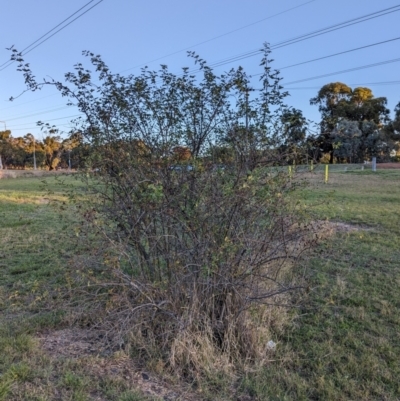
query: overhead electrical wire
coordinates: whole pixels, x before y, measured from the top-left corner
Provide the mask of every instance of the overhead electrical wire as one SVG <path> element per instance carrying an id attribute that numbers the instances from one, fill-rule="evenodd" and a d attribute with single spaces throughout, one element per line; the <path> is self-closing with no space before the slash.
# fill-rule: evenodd
<path id="1" fill-rule="evenodd" d="M 383 65 L 400 61 L 400 58 L 393 59 L 384 61 L 360 66 L 349 69 L 339 71 L 316 76 L 303 79 L 286 83 L 282 83 L 283 87 L 288 90 L 305 89 L 314 89 L 317 87 L 303 88 L 285 88 L 285 86 L 293 84 L 330 76 L 337 75 L 342 73 L 351 72 L 363 69 L 371 68 L 377 66 Z M 360 85 L 366 85 L 389 84 L 395 84 L 400 83 L 400 81 L 386 81 L 388 82 L 357 84 L 351 84 L 351 86 Z M 22 118 L 31 117 L 37 115 L 43 115 L 42 111 L 37 113 L 28 115 L 22 115 L 6 120 L 9 121 L 18 120 Z M 47 110 L 48 109 L 42 110 L 48 113 L 65 109 L 69 108 L 71 106 L 64 106 L 59 108 Z M 315 61 L 325 58 L 330 57 L 335 55 L 331 55 L 297 64 L 298 65 Z M 395 40 L 400 39 L 400 38 L 397 38 L 377 43 L 372 45 L 382 44 Z M 350 51 L 346 51 L 340 53 L 334 54 L 336 55 L 346 53 Z M 373 46 L 371 45 L 360 47 L 363 48 Z M 293 66 L 279 68 L 282 69 L 291 67 Z M 352 51 L 360 49 L 360 48 L 350 50 Z M 254 74 L 253 76 L 260 75 L 258 74 Z M 51 119 L 46 121 L 52 121 Z M 70 118 L 68 117 L 62 117 L 65 118 Z"/>
<path id="2" fill-rule="evenodd" d="M 371 68 L 377 66 L 383 65 L 400 61 L 400 58 L 395 58 L 397 59 L 393 59 L 380 62 L 371 64 L 364 65 L 344 70 L 334 72 L 320 75 L 293 81 L 285 83 L 282 84 L 284 85 L 288 85 L 296 83 L 304 82 L 312 80 L 326 77 L 334 75 L 338 75 L 344 73 L 356 71 L 363 69 Z"/>
<path id="3" fill-rule="evenodd" d="M 317 36 L 350 26 L 367 21 L 373 19 L 381 17 L 385 15 L 400 11 L 400 4 L 372 13 L 367 14 L 361 17 L 354 18 L 337 24 L 332 25 L 328 27 L 324 28 L 290 39 L 274 44 L 272 48 L 277 49 L 292 44 L 299 42 L 305 38 L 309 39 L 313 37 Z"/>
<path id="4" fill-rule="evenodd" d="M 12 128 L 15 126 L 11 126 L 10 129 L 12 131 L 27 131 L 34 130 L 38 128 L 38 126 L 33 127 L 21 128 Z M 69 124 L 57 124 L 57 127 L 64 127 L 71 128 L 71 125 Z"/>
<path id="5" fill-rule="evenodd" d="M 28 51 L 23 54 L 27 54 L 52 37 L 62 30 L 84 15 L 99 4 L 105 0 L 99 0 L 98 2 L 78 16 L 68 23 L 48 37 L 46 38 Z"/>
<path id="6" fill-rule="evenodd" d="M 285 90 L 313 89 L 320 89 L 320 87 L 310 87 L 286 88 L 285 85 L 288 85 L 316 79 L 329 76 L 336 75 L 343 73 L 350 72 L 373 67 L 383 65 L 400 61 L 400 58 L 397 58 L 376 63 L 360 66 L 345 70 L 330 73 L 290 82 L 286 83 L 287 84 L 281 83 Z M 349 84 L 350 86 L 369 85 L 381 85 L 400 84 L 400 81 L 382 81 L 384 82 L 359 83 Z M 17 120 L 22 118 L 29 117 L 36 115 L 40 115 L 44 113 L 36 113 L 38 114 L 33 114 L 11 119 L 7 119 L 7 121 Z M 82 116 L 81 114 L 76 115 L 63 117 L 54 119 L 46 120 L 47 121 L 53 121 L 62 119 L 66 118 L 70 118 Z M 34 124 L 34 122 L 28 122 L 30 123 L 18 124 L 13 125 L 17 126 Z M 71 106 L 66 106 L 58 109 L 54 109 L 53 111 L 69 108 Z"/>
<path id="7" fill-rule="evenodd" d="M 396 85 L 400 84 L 400 80 L 396 80 L 398 81 L 388 81 L 376 82 L 356 83 L 352 83 L 346 84 L 351 87 L 352 87 L 368 85 L 370 86 L 389 85 Z M 321 89 L 321 86 L 316 86 L 312 87 L 300 87 L 286 88 L 285 86 L 285 90 L 308 90 Z"/>
<path id="8" fill-rule="evenodd" d="M 11 106 L 4 108 L 0 109 L 0 111 L 7 110 L 11 108 L 13 108 L 21 106 L 25 104 L 31 103 L 34 102 L 38 102 L 36 101 L 41 100 L 50 97 L 58 95 L 58 93 L 54 93 L 54 94 L 49 95 L 36 99 L 21 103 L 17 104 L 15 104 L 12 106 Z"/>
<path id="9" fill-rule="evenodd" d="M 400 3 L 399 5 L 388 8 L 372 13 L 336 24 L 305 34 L 300 35 L 296 37 L 273 44 L 269 47 L 273 50 L 294 44 L 303 41 L 319 36 L 360 23 L 389 14 L 400 11 Z M 262 53 L 262 49 L 257 49 L 226 58 L 207 65 L 210 67 L 219 67 L 235 61 L 239 61 L 251 57 L 258 55 Z M 199 68 L 188 72 L 192 73 L 196 73 L 202 70 Z"/>
<path id="10" fill-rule="evenodd" d="M 61 25 L 63 24 L 71 18 L 96 0 L 91 0 L 78 10 L 72 14 L 64 20 L 38 39 L 21 51 L 21 55 L 26 55 L 39 46 L 48 40 L 62 30 L 84 15 L 99 4 L 105 0 L 100 0 L 92 6 L 79 15 L 71 21 L 64 25 L 59 29 L 49 36 L 46 36 L 52 32 Z M 15 62 L 13 60 L 9 60 L 1 65 L 0 66 L 0 71 L 2 71 Z M 32 47 L 35 43 L 37 45 Z"/>
<path id="11" fill-rule="evenodd" d="M 304 6 L 318 0 L 311 0 L 296 6 L 277 13 L 254 22 L 219 35 L 206 40 L 187 47 L 157 58 L 130 68 L 120 71 L 120 73 L 144 66 L 153 62 L 158 61 L 171 56 L 193 48 L 203 44 L 208 43 L 215 40 L 239 31 L 249 27 L 260 23 L 286 13 L 293 10 Z"/>
<path id="12" fill-rule="evenodd" d="M 46 122 L 49 121 L 54 121 L 69 118 L 81 117 L 83 115 L 81 114 L 77 114 L 75 115 L 65 116 L 57 118 L 49 119 L 47 120 L 46 118 Z M 26 125 L 35 124 L 38 122 L 28 122 L 30 123 L 13 124 L 13 126 L 17 126 Z"/>
<path id="13" fill-rule="evenodd" d="M 92 0 L 79 9 L 74 13 L 65 19 L 64 20 L 49 31 L 47 32 L 38 39 L 22 50 L 21 49 L 21 53 L 28 49 L 35 44 L 40 40 L 46 36 L 73 16 L 75 15 L 84 8 L 95 0 Z M 7 60 L 6 62 L 0 65 L 0 69 L 2 67 L 6 64 L 10 62 L 10 60 Z"/>
<path id="14" fill-rule="evenodd" d="M 278 48 L 292 44 L 339 29 L 375 18 L 398 11 L 400 11 L 400 5 L 399 5 L 388 8 L 356 18 L 315 31 L 295 37 L 294 38 L 279 42 L 271 46 L 271 49 Z M 372 67 L 399 61 L 400 59 L 394 59 L 382 62 L 356 67 L 354 68 L 307 78 L 301 80 L 293 81 L 283 85 L 288 85 L 338 74 Z M 400 39 L 400 37 L 395 38 L 344 51 L 299 63 L 280 68 L 281 69 L 289 68 L 300 65 L 313 62 L 335 56 L 390 42 Z M 252 55 L 259 54 L 260 50 L 249 52 L 210 64 L 210 67 L 220 66 L 229 62 L 238 60 L 249 57 Z M 248 26 L 258 23 L 274 16 L 271 16 L 254 23 L 237 29 L 238 30 L 243 29 Z M 89 4 L 96 0 L 92 0 L 79 10 L 72 15 L 74 15 Z M 89 9 L 85 11 L 85 13 L 98 4 L 104 0 L 101 0 Z M 236 31 L 235 30 L 219 36 L 224 36 Z M 311 2 L 308 2 L 293 8 L 296 8 Z M 275 15 L 279 15 L 292 9 L 290 9 Z M 15 119 L 32 116 L 32 113 L 31 115 L 20 117 Z M 41 42 L 29 51 L 40 45 L 43 42 Z M 209 41 L 219 38 L 216 37 L 207 41 Z M 253 74 L 253 76 L 262 75 L 260 74 Z M 70 117 L 61 117 L 65 119 Z M 76 18 L 76 19 L 83 15 L 82 14 Z M 75 19 L 69 23 L 70 25 Z M 58 32 L 57 30 L 52 36 Z M 73 16 L 71 15 L 67 20 Z M 63 30 L 67 25 L 62 28 Z M 161 58 L 167 57 L 166 55 Z M 201 43 L 206 43 L 206 41 Z M 394 83 L 395 81 L 390 81 Z"/>
<path id="15" fill-rule="evenodd" d="M 400 40 L 400 36 L 395 38 L 391 39 L 359 47 L 344 51 L 317 58 L 302 62 L 283 67 L 278 68 L 279 71 L 290 68 L 318 61 L 329 58 L 348 53 L 368 48 L 375 46 L 392 42 L 398 40 Z M 252 76 L 257 76 L 262 75 L 262 73 L 259 73 L 255 74 L 250 75 Z"/>
<path id="16" fill-rule="evenodd" d="M 380 45 L 392 42 L 400 39 L 400 36 L 395 38 L 386 40 L 363 46 L 348 50 L 321 57 L 302 62 L 283 67 L 278 68 L 279 71 L 289 68 L 295 67 L 297 66 L 314 62 L 333 57 L 344 54 Z M 10 121 L 21 118 L 29 117 L 40 114 L 42 113 L 38 113 L 36 114 L 24 115 L 11 118 L 6 121 Z M 47 110 L 48 109 L 44 109 L 43 112 L 51 112 L 60 110 L 68 108 L 70 106 L 65 106 L 60 108 Z M 262 73 L 252 74 L 252 77 L 261 75 Z M 390 82 L 396 82 L 395 80 Z"/>
<path id="17" fill-rule="evenodd" d="M 400 80 L 396 81 L 387 81 L 377 82 L 355 83 L 351 83 L 347 86 L 355 86 L 372 85 L 370 86 L 377 85 L 395 85 L 400 84 Z M 320 86 L 310 87 L 301 87 L 287 88 L 283 85 L 285 90 L 303 90 L 320 89 Z M 53 121 L 62 119 L 67 118 L 72 118 L 82 116 L 80 115 L 74 115 L 72 116 L 67 116 L 59 118 L 47 120 L 45 121 Z M 30 123 L 16 124 L 12 125 L 12 127 L 16 126 L 27 125 L 35 124 L 37 122 L 28 122 Z M 25 128 L 16 128 L 18 129 L 12 128 L 15 130 L 23 130 L 36 129 L 37 127 Z M 384 64 L 386 62 L 381 62 L 383 63 L 377 63 L 368 66 L 372 66 Z M 396 59 L 394 60 L 390 60 L 390 62 L 400 61 L 400 59 Z M 366 66 L 363 66 L 355 68 L 358 69 L 366 68 Z M 64 124 L 63 127 L 68 125 Z M 9 118 L 7 121 L 11 121 Z M 68 108 L 69 106 L 63 107 Z M 27 115 L 23 117 L 28 117 Z M 332 75 L 334 74 L 336 73 L 332 73 Z"/>
<path id="18" fill-rule="evenodd" d="M 400 11 L 400 4 L 387 8 L 355 18 L 314 31 L 285 40 L 271 45 L 271 49 L 275 49 L 283 47 L 327 33 L 353 25 L 386 15 L 395 12 Z M 136 68 L 140 67 L 192 48 L 199 45 L 229 34 L 255 24 L 264 20 L 294 9 L 292 8 L 254 23 L 237 29 L 211 39 L 180 50 L 136 66 L 120 71 L 120 73 Z M 259 48 L 255 50 L 251 51 L 227 58 L 216 62 L 209 65 L 210 67 L 214 67 L 226 64 L 233 61 L 237 61 L 260 54 L 262 52 Z M 297 7 L 305 5 L 309 3 L 303 3 Z M 195 72 L 200 71 L 200 69 L 193 71 Z"/>
<path id="19" fill-rule="evenodd" d="M 51 109 L 47 109 L 37 110 L 34 114 L 24 115 L 15 116 L 12 118 L 7 118 L 7 122 L 9 121 L 18 120 L 22 118 L 32 117 L 37 115 L 41 115 L 44 113 L 48 114 L 53 112 L 58 111 L 65 109 L 70 108 L 70 106 L 65 106 L 64 104 L 64 106 L 56 108 Z"/>

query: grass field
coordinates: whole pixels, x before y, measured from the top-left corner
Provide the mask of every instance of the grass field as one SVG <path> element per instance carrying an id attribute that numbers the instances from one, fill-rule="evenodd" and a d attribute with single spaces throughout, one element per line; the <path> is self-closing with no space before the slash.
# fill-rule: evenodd
<path id="1" fill-rule="evenodd" d="M 58 292 L 68 286 L 68 279 L 65 275 L 64 268 L 74 254 L 80 251 L 78 242 L 70 239 L 74 237 L 66 234 L 75 229 L 73 216 L 66 220 L 53 205 L 54 200 L 59 204 L 67 203 L 66 190 L 79 190 L 80 184 L 72 178 L 59 176 L 57 180 L 53 177 L 37 177 L 0 180 L 0 389 L 0 400 L 118 400 L 125 401 L 154 399 L 137 393 L 127 377 L 118 377 L 127 361 L 119 354 L 109 356 L 106 367 L 93 351 L 93 340 L 82 339 L 81 330 L 76 330 L 70 335 L 65 328 L 67 320 L 58 299 Z M 55 346 L 44 353 L 43 338 Z M 59 333 L 56 337 L 49 335 L 55 330 Z"/>
<path id="2" fill-rule="evenodd" d="M 243 373 L 234 385 L 216 377 L 205 393 L 194 392 L 186 394 L 182 385 L 163 383 L 149 372 L 150 380 L 122 351 L 105 354 L 96 352 L 96 338 L 83 337 L 84 328 L 70 329 L 57 295 L 60 289 L 69 285 L 64 268 L 77 253 L 86 251 L 73 236 L 74 218 L 61 216 L 51 204 L 55 200 L 61 207 L 70 208 L 65 190 L 80 191 L 80 184 L 70 177 L 56 179 L 46 176 L 46 187 L 39 177 L 18 178 L 0 181 L 0 400 L 117 400 L 122 401 L 162 399 L 261 400 L 400 400 L 400 290 L 400 170 L 343 172 L 339 170 L 331 172 L 328 184 L 323 184 L 323 171 L 301 176 L 312 184 L 298 193 L 299 201 L 312 205 L 316 220 L 327 220 L 346 223 L 345 228 L 331 233 L 304 262 L 310 290 L 292 310 L 293 321 L 283 335 L 275 336 L 276 350 L 264 368 L 256 372 Z M 68 185 L 58 185 L 60 179 Z"/>
<path id="3" fill-rule="evenodd" d="M 242 382 L 245 389 L 260 400 L 400 400 L 400 361 L 400 293 L 398 289 L 400 282 L 400 172 L 387 170 L 374 173 L 369 171 L 331 174 L 328 184 L 324 185 L 322 173 L 306 178 L 314 183 L 311 188 L 303 191 L 302 197 L 305 201 L 316 205 L 315 210 L 318 218 L 349 223 L 353 229 L 337 233 L 318 247 L 308 262 L 310 290 L 307 307 L 299 310 L 291 328 L 279 342 L 275 360 L 260 373 L 250 375 Z"/>

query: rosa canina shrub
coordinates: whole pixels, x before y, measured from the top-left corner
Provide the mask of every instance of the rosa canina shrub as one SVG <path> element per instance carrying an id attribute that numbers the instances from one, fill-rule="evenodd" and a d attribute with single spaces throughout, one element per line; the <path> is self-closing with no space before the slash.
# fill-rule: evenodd
<path id="1" fill-rule="evenodd" d="M 202 78 L 185 68 L 181 75 L 171 74 L 165 65 L 157 72 L 146 68 L 137 76 L 112 74 L 100 56 L 85 52 L 95 70 L 94 74 L 79 63 L 73 72 L 65 74 L 65 82 L 53 81 L 38 82 L 17 51 L 12 54 L 24 75 L 28 90 L 35 91 L 52 84 L 80 110 L 82 117 L 75 121 L 73 133 L 80 132 L 87 152 L 87 171 L 82 176 L 92 193 L 91 204 L 83 215 L 87 228 L 80 231 L 82 240 L 94 233 L 100 234 L 93 239 L 93 257 L 78 258 L 73 266 L 77 290 L 85 295 L 77 298 L 92 321 L 121 336 L 139 356 L 150 361 L 161 361 L 163 367 L 189 378 L 194 378 L 220 371 L 232 372 L 246 365 L 263 363 L 271 333 L 283 324 L 285 313 L 273 305 L 286 302 L 288 292 L 302 286 L 295 279 L 299 258 L 313 243 L 303 212 L 292 196 L 296 184 L 280 166 L 284 163 L 277 150 L 282 142 L 282 114 L 286 108 L 278 71 L 272 70 L 269 47 L 265 44 L 261 67 L 260 89 L 253 89 L 249 78 L 241 67 L 218 76 L 197 54 L 190 53 Z"/>

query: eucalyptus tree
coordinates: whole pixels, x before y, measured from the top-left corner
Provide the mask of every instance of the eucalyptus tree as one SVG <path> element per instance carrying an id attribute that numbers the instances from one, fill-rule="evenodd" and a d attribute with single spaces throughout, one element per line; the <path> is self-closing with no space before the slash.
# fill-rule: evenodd
<path id="1" fill-rule="evenodd" d="M 343 158 L 359 162 L 375 156 L 382 158 L 389 157 L 391 139 L 385 127 L 390 121 L 386 97 L 375 98 L 370 88 L 358 87 L 353 90 L 348 86 L 339 82 L 324 85 L 315 97 L 311 99 L 309 103 L 318 105 L 321 113 L 320 134 L 319 140 L 322 150 L 330 154 L 330 161 L 333 162 L 334 155 L 349 155 Z M 353 153 L 358 148 L 357 155 Z M 353 121 L 357 126 L 356 130 Z M 351 143 L 351 138 L 355 140 Z"/>
<path id="2" fill-rule="evenodd" d="M 333 148 L 331 140 L 331 133 L 337 124 L 338 118 L 342 117 L 342 111 L 341 111 L 348 101 L 351 95 L 352 91 L 350 87 L 340 82 L 335 82 L 323 86 L 319 91 L 316 97 L 310 99 L 310 105 L 319 105 L 319 110 L 321 114 L 320 133 L 319 143 L 322 151 L 330 154 L 330 162 L 333 163 Z"/>
<path id="3" fill-rule="evenodd" d="M 358 160 L 361 144 L 362 136 L 362 132 L 359 128 L 357 122 L 344 119 L 339 121 L 337 125 L 331 134 L 332 139 L 333 153 L 339 160 L 344 160 L 348 162 L 348 163 L 352 163 Z"/>

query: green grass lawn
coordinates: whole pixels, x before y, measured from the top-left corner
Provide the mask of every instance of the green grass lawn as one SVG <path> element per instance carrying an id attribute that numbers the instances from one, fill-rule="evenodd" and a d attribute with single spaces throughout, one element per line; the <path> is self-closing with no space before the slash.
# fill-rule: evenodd
<path id="1" fill-rule="evenodd" d="M 242 382 L 242 387 L 257 399 L 266 400 L 400 400 L 400 297 L 400 172 L 387 170 L 374 173 L 367 171 L 355 173 L 331 173 L 328 184 L 323 184 L 322 172 L 307 178 L 313 182 L 312 187 L 302 191 L 302 200 L 315 205 L 314 210 L 317 219 L 327 219 L 349 223 L 359 228 L 345 233 L 338 233 L 320 245 L 307 260 L 310 290 L 305 306 L 296 312 L 292 327 L 279 341 L 274 360 L 260 372 L 248 375 Z"/>
<path id="2" fill-rule="evenodd" d="M 284 334 L 273 339 L 278 345 L 261 370 L 244 374 L 237 379 L 235 399 L 274 400 L 399 400 L 400 394 L 400 171 L 389 170 L 374 172 L 368 171 L 346 172 L 338 170 L 331 172 L 328 184 L 323 184 L 323 171 L 298 176 L 312 184 L 298 192 L 299 202 L 311 205 L 316 220 L 328 220 L 347 223 L 353 227 L 347 231 L 334 233 L 323 241 L 303 263 L 307 273 L 310 292 L 295 300 L 297 307 L 292 309 L 293 321 Z M 56 292 L 68 284 L 64 269 L 74 255 L 85 250 L 72 235 L 75 222 L 73 215 L 61 214 L 53 205 L 54 200 L 60 207 L 71 208 L 65 191 L 81 191 L 81 185 L 71 177 L 47 178 L 45 187 L 41 178 L 0 179 L 0 400 L 147 400 L 154 399 L 139 392 L 137 379 L 127 378 L 119 366 L 127 361 L 119 354 L 106 357 L 89 355 L 73 358 L 44 353 L 39 339 L 40 334 L 65 329 L 67 321 Z M 198 395 L 197 399 L 232 400 L 232 388 L 216 378 L 206 395 Z"/>
<path id="3" fill-rule="evenodd" d="M 148 401 L 154 398 L 139 394 L 128 380 L 115 374 L 99 374 L 96 367 L 100 361 L 94 356 L 83 353 L 80 358 L 70 358 L 63 356 L 60 346 L 60 355 L 44 354 L 37 334 L 55 330 L 62 330 L 66 325 L 66 318 L 57 294 L 68 286 L 68 280 L 65 274 L 65 268 L 73 255 L 82 251 L 78 240 L 74 240 L 75 218 L 70 214 L 60 213 L 60 208 L 68 204 L 68 194 L 71 190 L 75 193 L 81 189 L 81 184 L 72 177 L 41 177 L 7 179 L 0 180 L 0 401 L 35 400 L 69 400 L 73 401 L 90 400 Z M 112 366 L 117 363 L 116 358 L 109 358 Z"/>

